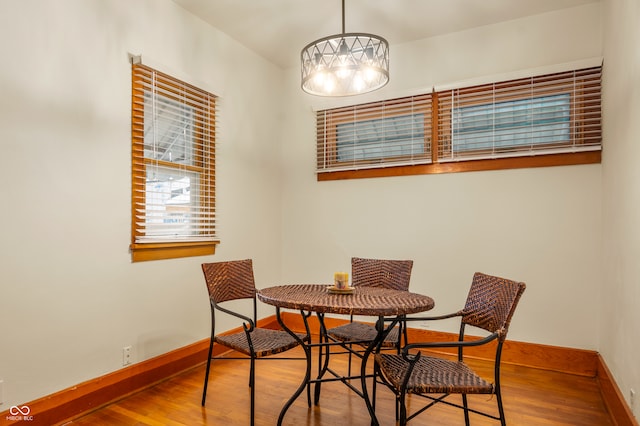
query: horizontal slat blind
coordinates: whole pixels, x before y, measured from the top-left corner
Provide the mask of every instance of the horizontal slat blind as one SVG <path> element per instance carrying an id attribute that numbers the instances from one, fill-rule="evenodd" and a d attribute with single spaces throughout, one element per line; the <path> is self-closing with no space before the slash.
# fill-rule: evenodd
<path id="1" fill-rule="evenodd" d="M 432 101 L 431 94 L 421 95 L 335 109 L 317 111 L 317 172 L 383 167 L 405 164 L 421 164 L 431 162 L 431 117 Z"/>
<path id="2" fill-rule="evenodd" d="M 594 150 L 601 150 L 601 67 L 585 69 L 458 89 L 438 93 L 438 162 L 472 159 L 508 157 Z"/>
<path id="3" fill-rule="evenodd" d="M 133 243 L 194 242 L 217 241 L 215 213 L 215 184 L 216 96 L 141 64 L 133 64 L 132 113 L 132 203 Z"/>

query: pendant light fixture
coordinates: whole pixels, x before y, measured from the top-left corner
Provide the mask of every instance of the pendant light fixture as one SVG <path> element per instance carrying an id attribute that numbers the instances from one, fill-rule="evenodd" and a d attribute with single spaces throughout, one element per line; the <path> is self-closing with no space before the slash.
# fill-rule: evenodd
<path id="1" fill-rule="evenodd" d="M 321 96 L 346 96 L 360 94 L 376 90 L 386 85 L 389 79 L 389 51 L 388 42 L 383 38 L 369 33 L 345 33 L 345 0 L 342 0 L 342 33 L 318 39 L 304 47 L 301 52 L 302 78 L 302 89 L 309 94 Z"/>

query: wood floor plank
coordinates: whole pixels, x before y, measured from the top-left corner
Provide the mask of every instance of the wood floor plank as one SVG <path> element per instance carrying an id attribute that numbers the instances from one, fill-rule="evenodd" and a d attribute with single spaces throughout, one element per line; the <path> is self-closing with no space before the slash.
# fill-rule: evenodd
<path id="1" fill-rule="evenodd" d="M 206 406 L 200 405 L 205 366 L 202 365 L 70 422 L 68 426 L 103 425 L 249 425 L 249 413 L 248 362 L 233 360 L 213 361 Z M 587 377 L 505 364 L 502 370 L 503 396 L 508 426 L 558 426 L 562 425 L 599 426 L 613 426 L 600 395 L 596 379 Z M 340 383 L 324 383 L 320 404 L 309 408 L 304 392 L 295 402 L 286 414 L 284 424 L 300 426 L 369 426 L 370 420 L 364 401 Z M 256 426 L 275 426 L 281 408 L 300 383 L 304 373 L 304 360 L 265 360 L 257 362 L 256 387 Z M 464 424 L 462 411 L 451 407 L 437 406 L 427 411 L 410 423 L 416 425 L 440 425 L 447 426 Z M 378 387 L 377 412 L 381 425 L 395 425 L 395 412 L 392 394 L 382 387 Z M 495 398 L 490 396 L 479 395 L 470 397 L 471 406 L 495 411 Z M 333 355 L 331 364 L 340 371 L 346 371 L 347 358 L 343 355 Z M 470 360 L 472 366 L 490 377 L 491 365 L 484 361 Z M 499 422 L 473 415 L 471 421 L 474 426 L 495 426 Z M 421 401 L 415 397 L 411 397 L 409 409 L 415 408 Z M 302 356 L 302 349 L 296 349 L 285 356 Z"/>

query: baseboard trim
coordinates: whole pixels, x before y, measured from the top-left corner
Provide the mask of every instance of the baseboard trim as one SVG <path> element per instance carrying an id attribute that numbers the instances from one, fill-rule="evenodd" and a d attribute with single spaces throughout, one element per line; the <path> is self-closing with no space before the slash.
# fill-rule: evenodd
<path id="1" fill-rule="evenodd" d="M 597 361 L 598 372 L 597 377 L 600 391 L 605 404 L 612 420 L 615 426 L 638 426 L 638 422 L 631 411 L 624 396 L 617 385 L 611 373 L 605 363 L 602 357 L 598 354 Z"/>
<path id="2" fill-rule="evenodd" d="M 192 344 L 77 385 L 25 404 L 31 409 L 30 419 L 12 421 L 11 425 L 20 424 L 35 426 L 59 425 L 146 388 L 199 365 L 206 361 L 209 342 L 208 338 Z M 597 377 L 602 395 L 613 422 L 617 426 L 639 426 L 602 358 L 597 352 L 577 349 L 508 341 L 503 349 L 503 361 L 524 366 L 556 371 L 585 376 Z M 455 339 L 454 334 L 411 328 L 409 332 L 409 340 Z M 293 331 L 303 331 L 305 326 L 297 313 L 283 313 L 283 320 Z M 261 327 L 278 328 L 275 315 L 258 321 Z M 343 324 L 345 320 L 334 318 L 326 318 L 326 326 L 331 327 Z M 319 327 L 315 317 L 310 317 L 311 332 L 317 333 Z M 472 355 L 481 358 L 488 358 L 488 352 L 477 352 Z M 0 413 L 0 419 L 4 419 L 11 415 L 8 410 Z M 217 356 L 225 351 L 223 347 L 218 346 L 215 351 Z"/>

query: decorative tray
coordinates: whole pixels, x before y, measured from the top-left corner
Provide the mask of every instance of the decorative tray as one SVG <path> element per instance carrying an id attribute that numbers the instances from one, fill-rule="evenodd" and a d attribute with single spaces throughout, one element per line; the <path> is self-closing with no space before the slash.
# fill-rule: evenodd
<path id="1" fill-rule="evenodd" d="M 327 289 L 328 293 L 335 294 L 352 294 L 354 291 L 354 287 L 350 287 L 342 289 L 338 288 L 334 286 L 328 286 Z"/>

